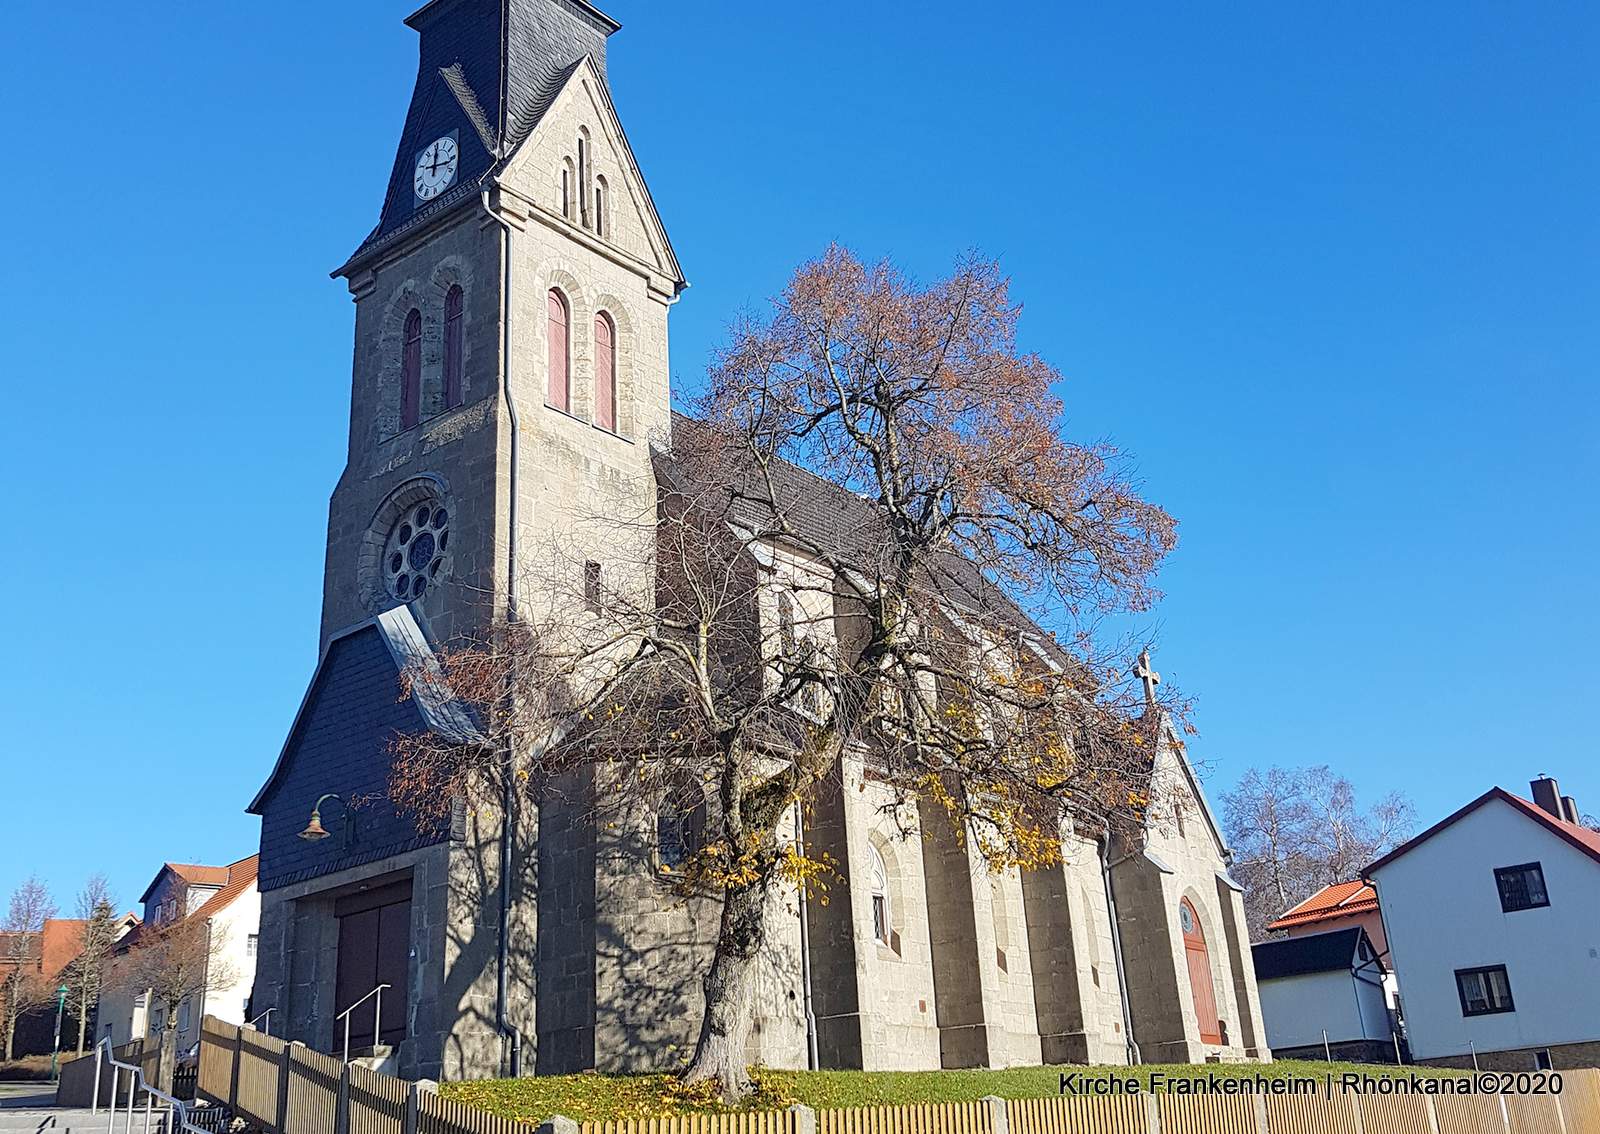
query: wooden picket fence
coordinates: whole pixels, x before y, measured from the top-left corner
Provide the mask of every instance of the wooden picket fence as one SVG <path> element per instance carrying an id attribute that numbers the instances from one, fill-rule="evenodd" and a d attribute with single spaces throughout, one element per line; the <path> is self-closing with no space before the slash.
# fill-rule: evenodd
<path id="1" fill-rule="evenodd" d="M 1600 1070 L 1564 1071 L 1562 1095 L 1504 1096 L 1365 1095 L 1339 1090 L 1297 1095 L 1121 1094 L 1098 1097 L 1065 1095 L 1042 1098 L 813 1110 L 799 1105 L 782 1111 L 724 1113 L 576 1123 L 553 1116 L 539 1134 L 1600 1134 Z M 223 1106 L 264 1134 L 532 1134 L 527 1125 L 443 1098 L 412 1083 L 340 1061 L 299 1045 L 207 1017 L 203 1026 L 197 1096 Z"/>

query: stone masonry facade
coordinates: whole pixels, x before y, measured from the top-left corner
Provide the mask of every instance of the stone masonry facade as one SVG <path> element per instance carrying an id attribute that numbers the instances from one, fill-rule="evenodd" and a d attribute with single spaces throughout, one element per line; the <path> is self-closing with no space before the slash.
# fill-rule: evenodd
<path id="1" fill-rule="evenodd" d="M 647 1071 L 678 1066 L 695 1040 L 719 911 L 714 901 L 670 893 L 654 865 L 655 816 L 637 814 L 605 827 L 573 821 L 605 788 L 582 778 L 521 804 L 515 824 L 492 808 L 456 815 L 446 829 L 419 832 L 389 810 L 383 791 L 394 730 L 427 726 L 400 694 L 400 666 L 374 643 L 373 618 L 396 603 L 385 574 L 386 541 L 416 508 L 447 510 L 450 536 L 437 577 L 408 610 L 434 645 L 457 642 L 504 616 L 514 590 L 520 610 L 582 617 L 582 579 L 552 578 L 538 550 L 560 544 L 562 563 L 599 563 L 609 586 L 652 586 L 614 547 L 616 521 L 653 516 L 657 496 L 649 448 L 671 431 L 668 314 L 685 283 L 612 105 L 602 59 L 590 52 L 555 71 L 534 124 L 501 122 L 490 171 L 408 225 L 392 223 L 392 194 L 382 232 L 341 270 L 356 305 L 348 461 L 330 499 L 319 668 L 297 726 L 255 808 L 263 816 L 261 937 L 253 1010 L 277 1007 L 286 1034 L 327 1051 L 338 1043 L 339 910 L 376 886 L 410 894 L 404 1033 L 392 1057 L 402 1075 L 457 1078 L 507 1074 L 511 1045 L 497 1018 L 501 837 L 512 838 L 506 1023 L 519 1034 L 522 1073 Z M 1240 901 L 1226 874 L 1227 855 L 1191 775 L 1177 829 L 1150 829 L 1145 847 L 1102 855 L 1097 844 L 1064 831 L 1065 862 L 1047 869 L 991 874 L 939 819 L 912 813 L 884 821 L 890 791 L 848 756 L 802 832 L 810 849 L 831 855 L 848 881 L 827 904 L 786 891 L 773 896 L 770 940 L 752 1001 L 751 1063 L 803 1068 L 808 1061 L 807 980 L 821 1065 L 879 1070 L 1130 1060 L 1241 1060 L 1267 1057 Z M 1200 915 L 1223 1042 L 1200 1037 L 1177 909 L 1186 898 Z M 498 124 L 483 75 L 477 122 L 453 87 L 424 67 L 416 89 L 433 119 L 459 103 L 457 131 L 493 132 Z M 538 27 L 540 12 L 603 34 L 615 29 L 582 0 L 500 0 L 515 11 L 499 27 Z M 308 844 L 296 837 L 312 802 L 327 791 L 364 801 L 345 836 Z M 569 311 L 570 401 L 560 408 L 548 399 L 551 292 Z M 615 327 L 616 424 L 607 429 L 596 411 L 596 319 Z M 405 427 L 401 411 L 406 322 L 410 311 L 421 312 L 419 423 Z M 461 404 L 445 404 L 446 300 L 460 287 Z M 494 0 L 442 0 L 420 25 L 425 41 L 460 8 L 462 20 Z M 1186 773 L 1175 737 L 1161 757 Z M 446 29 L 467 40 L 494 20 Z"/>

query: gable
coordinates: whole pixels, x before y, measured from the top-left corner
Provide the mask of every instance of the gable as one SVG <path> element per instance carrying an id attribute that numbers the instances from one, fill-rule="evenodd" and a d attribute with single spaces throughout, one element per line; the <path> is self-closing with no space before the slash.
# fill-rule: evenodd
<path id="1" fill-rule="evenodd" d="M 1210 850 L 1223 865 L 1231 864 L 1231 854 L 1201 785 L 1186 755 L 1184 746 L 1163 712 L 1161 740 L 1155 759 L 1152 779 L 1153 791 L 1169 792 L 1169 806 L 1152 811 L 1152 824 L 1160 820 L 1162 814 L 1170 814 L 1175 806 L 1183 808 L 1184 826 L 1192 843 L 1197 830 L 1204 833 L 1204 840 Z M 1229 883 L 1237 888 L 1237 884 L 1228 879 Z"/>
<path id="2" fill-rule="evenodd" d="M 561 216 L 561 171 L 569 162 L 576 166 L 579 131 L 586 132 L 592 175 L 603 178 L 608 197 L 607 230 L 599 242 L 617 249 L 654 272 L 682 285 L 683 275 L 604 82 L 592 59 L 584 58 L 574 65 L 527 137 L 510 154 L 498 178 L 543 211 Z"/>
<path id="3" fill-rule="evenodd" d="M 402 699 L 401 670 L 375 621 L 329 644 L 274 772 L 249 809 L 262 817 L 258 887 L 263 891 L 443 840 L 441 832 L 420 833 L 412 819 L 398 814 L 388 798 L 391 739 L 398 733 L 427 727 L 422 711 L 414 697 Z M 328 802 L 321 812 L 330 837 L 314 843 L 299 838 L 319 797 L 332 791 L 346 803 Z M 354 839 L 346 842 L 346 807 L 356 823 Z"/>

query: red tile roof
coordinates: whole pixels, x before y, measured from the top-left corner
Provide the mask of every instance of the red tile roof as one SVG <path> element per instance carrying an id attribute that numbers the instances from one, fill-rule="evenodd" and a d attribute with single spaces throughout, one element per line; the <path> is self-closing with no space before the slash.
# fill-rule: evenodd
<path id="1" fill-rule="evenodd" d="M 188 885 L 221 887 L 227 884 L 230 867 L 198 864 L 182 864 L 169 862 L 164 864 L 139 900 L 145 902 L 160 883 L 164 875 L 170 872 Z"/>
<path id="2" fill-rule="evenodd" d="M 1270 930 L 1285 929 L 1358 914 L 1379 908 L 1375 888 L 1362 879 L 1329 885 L 1290 909 L 1266 927 Z"/>
<path id="3" fill-rule="evenodd" d="M 205 902 L 192 916 L 198 918 L 208 918 L 215 915 L 232 903 L 248 886 L 256 881 L 258 875 L 259 855 L 252 855 L 225 868 L 227 876 L 225 886 Z"/>
<path id="4" fill-rule="evenodd" d="M 1362 873 L 1365 878 L 1397 859 L 1441 831 L 1492 800 L 1499 800 L 1521 812 L 1596 861 L 1600 863 L 1600 833 L 1555 817 L 1535 804 L 1498 787 L 1494 787 L 1423 832 L 1397 847 L 1365 868 Z"/>

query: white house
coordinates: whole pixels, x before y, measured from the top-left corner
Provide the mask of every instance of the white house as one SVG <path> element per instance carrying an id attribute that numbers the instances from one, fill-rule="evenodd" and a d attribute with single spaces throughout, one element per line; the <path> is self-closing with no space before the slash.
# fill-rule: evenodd
<path id="1" fill-rule="evenodd" d="M 1398 1015 L 1398 982 L 1391 965 L 1376 890 L 1367 880 L 1357 879 L 1329 885 L 1286 911 L 1265 927 L 1270 931 L 1280 931 L 1293 938 L 1357 927 L 1365 931 L 1375 956 L 1375 965 L 1381 972 L 1387 1010 Z"/>
<path id="2" fill-rule="evenodd" d="M 1274 1059 L 1322 1059 L 1328 1054 L 1337 1059 L 1370 1062 L 1396 1059 L 1395 1039 L 1376 948 L 1363 927 L 1353 926 L 1332 931 L 1273 940 L 1252 946 L 1266 1034 Z"/>
<path id="3" fill-rule="evenodd" d="M 1579 824 L 1575 801 L 1561 796 L 1554 780 L 1543 777 L 1531 783 L 1536 804 L 1496 787 L 1370 865 L 1364 873 L 1377 887 L 1392 960 L 1400 981 L 1411 1052 L 1418 1062 L 1509 1070 L 1600 1066 L 1600 834 Z"/>
<path id="4" fill-rule="evenodd" d="M 166 1025 L 167 1005 L 153 1004 L 151 994 L 134 976 L 134 955 L 143 936 L 181 919 L 198 919 L 208 926 L 207 976 L 203 987 L 177 1005 L 177 1050 L 184 1053 L 199 1043 L 201 1018 L 208 1014 L 231 1023 L 243 1023 L 254 976 L 261 901 L 257 886 L 258 856 L 253 855 L 223 867 L 165 863 L 142 897 L 145 920 L 117 941 L 102 993 L 98 1017 L 100 1036 L 119 1046 L 136 1037 L 158 1034 Z"/>

